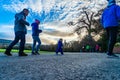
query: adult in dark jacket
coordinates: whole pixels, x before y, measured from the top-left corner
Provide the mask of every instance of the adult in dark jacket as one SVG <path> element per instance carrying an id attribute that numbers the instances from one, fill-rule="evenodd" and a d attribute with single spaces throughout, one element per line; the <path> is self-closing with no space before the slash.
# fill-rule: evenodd
<path id="1" fill-rule="evenodd" d="M 60 53 L 61 51 L 62 56 L 63 54 L 63 40 L 64 39 L 60 38 L 57 44 L 56 53 L 57 56 L 59 51 Z"/>
<path id="2" fill-rule="evenodd" d="M 23 11 L 19 13 L 15 14 L 15 18 L 14 27 L 15 37 L 11 44 L 8 46 L 4 54 L 6 54 L 8 56 L 12 56 L 11 52 L 10 54 L 12 48 L 14 48 L 12 47 L 20 41 L 19 52 L 19 56 L 26 56 L 28 55 L 24 53 L 25 40 L 25 36 L 27 32 L 26 25 L 29 26 L 29 24 L 26 20 L 26 16 L 29 14 L 29 10 L 27 9 L 23 9 Z"/>
<path id="3" fill-rule="evenodd" d="M 118 31 L 119 22 L 120 18 L 120 6 L 116 5 L 116 1 L 114 0 L 106 0 L 108 1 L 108 5 L 106 9 L 104 11 L 102 15 L 102 17 L 101 21 L 103 26 L 106 30 L 108 38 L 108 48 L 107 55 L 110 56 L 115 57 L 119 57 L 113 53 L 113 49 L 116 42 L 117 35 Z"/>
<path id="4" fill-rule="evenodd" d="M 39 29 L 39 24 L 40 24 L 40 21 L 36 19 L 35 19 L 35 22 L 31 24 L 32 27 L 32 38 L 33 38 L 33 45 L 32 45 L 32 54 L 35 55 L 37 54 L 39 55 L 39 52 L 38 52 L 39 49 L 41 44 L 41 41 L 39 37 L 39 33 L 41 33 L 43 31 Z M 36 46 L 36 42 L 38 42 L 38 45 Z M 36 46 L 36 47 L 35 46 Z"/>

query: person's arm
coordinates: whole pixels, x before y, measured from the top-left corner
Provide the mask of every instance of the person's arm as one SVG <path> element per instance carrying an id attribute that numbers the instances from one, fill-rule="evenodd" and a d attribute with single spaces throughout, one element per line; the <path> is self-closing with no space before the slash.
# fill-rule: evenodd
<path id="1" fill-rule="evenodd" d="M 22 15 L 20 15 L 16 14 L 15 17 L 15 19 L 19 21 L 19 22 L 28 26 L 30 25 L 26 20 L 25 22 L 25 17 Z"/>
<path id="2" fill-rule="evenodd" d="M 42 30 L 38 30 L 39 33 L 42 33 Z"/>

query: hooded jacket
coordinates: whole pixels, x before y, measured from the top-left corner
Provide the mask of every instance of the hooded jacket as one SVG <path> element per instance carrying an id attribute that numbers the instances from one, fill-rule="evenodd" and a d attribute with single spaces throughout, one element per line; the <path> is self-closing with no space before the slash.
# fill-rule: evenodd
<path id="1" fill-rule="evenodd" d="M 39 28 L 38 24 L 34 22 L 34 23 L 31 24 L 32 28 L 32 36 L 39 36 L 39 33 L 43 32 L 41 31 L 43 30 L 39 30 Z"/>
<path id="2" fill-rule="evenodd" d="M 119 26 L 120 14 L 120 6 L 116 5 L 114 0 L 109 0 L 107 8 L 103 11 L 101 22 L 104 28 L 113 27 Z"/>
<path id="3" fill-rule="evenodd" d="M 57 45 L 57 49 L 62 49 L 63 45 L 62 41 L 60 40 L 59 40 Z"/>
<path id="4" fill-rule="evenodd" d="M 15 14 L 15 20 L 14 25 L 15 23 L 14 30 L 15 32 L 22 31 L 26 33 L 27 33 L 26 25 L 30 26 L 28 25 L 30 24 L 26 21 L 26 17 L 23 12 L 22 10 L 22 12 Z"/>

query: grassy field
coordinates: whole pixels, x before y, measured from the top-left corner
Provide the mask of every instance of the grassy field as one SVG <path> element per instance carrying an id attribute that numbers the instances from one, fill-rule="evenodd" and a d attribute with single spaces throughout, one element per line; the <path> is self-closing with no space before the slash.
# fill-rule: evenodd
<path id="1" fill-rule="evenodd" d="M 54 54 L 55 52 L 43 51 L 38 52 L 41 54 Z M 18 50 L 14 49 L 12 49 L 11 53 L 18 53 Z M 31 55 L 31 50 L 24 50 L 25 53 L 30 53 Z M 0 53 L 4 53 L 5 51 L 5 49 L 0 49 Z"/>

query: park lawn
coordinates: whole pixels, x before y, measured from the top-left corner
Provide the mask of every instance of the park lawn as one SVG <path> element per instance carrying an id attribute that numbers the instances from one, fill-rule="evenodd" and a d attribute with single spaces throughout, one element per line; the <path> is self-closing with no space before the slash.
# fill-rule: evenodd
<path id="1" fill-rule="evenodd" d="M 38 52 L 41 54 L 54 54 L 55 52 L 43 51 Z M 18 53 L 18 50 L 14 49 L 12 49 L 11 53 Z M 24 50 L 25 53 L 30 53 L 31 55 L 31 50 Z M 5 51 L 5 49 L 0 49 L 0 53 L 4 53 Z"/>

